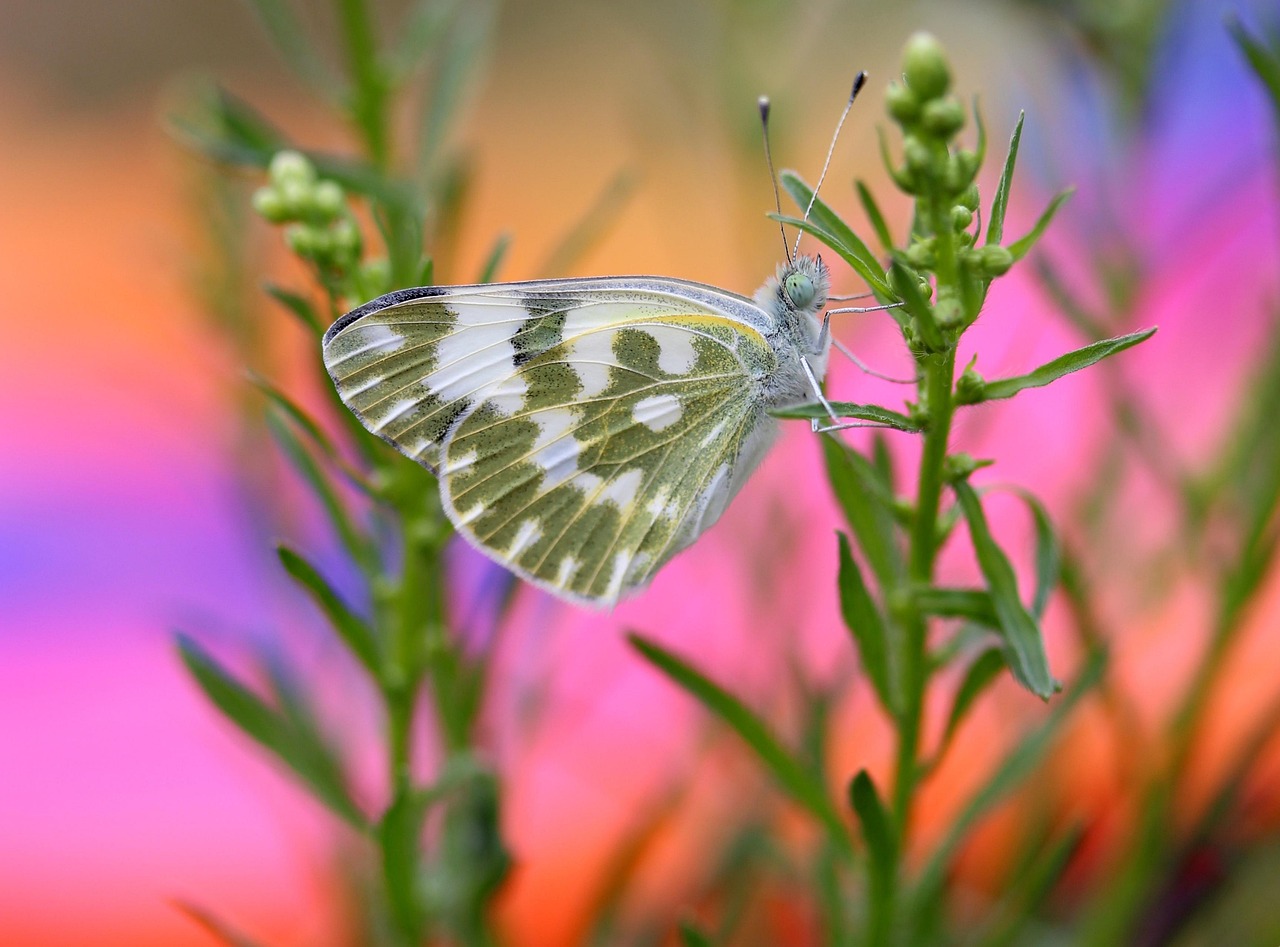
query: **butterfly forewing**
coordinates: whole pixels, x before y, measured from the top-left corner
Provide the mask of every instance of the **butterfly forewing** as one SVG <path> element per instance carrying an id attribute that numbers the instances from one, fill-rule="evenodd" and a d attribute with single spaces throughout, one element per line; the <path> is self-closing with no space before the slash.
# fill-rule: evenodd
<path id="1" fill-rule="evenodd" d="M 605 604 L 646 583 L 659 566 L 711 524 L 741 481 L 734 473 L 745 442 L 769 422 L 760 403 L 759 382 L 776 368 L 776 356 L 760 332 L 733 308 L 749 302 L 696 284 L 648 279 L 641 284 L 619 280 L 584 280 L 411 291 L 378 300 L 341 321 L 326 335 L 325 358 L 340 394 L 366 425 L 408 455 L 438 470 L 449 517 L 477 546 L 525 577 L 581 602 Z"/>

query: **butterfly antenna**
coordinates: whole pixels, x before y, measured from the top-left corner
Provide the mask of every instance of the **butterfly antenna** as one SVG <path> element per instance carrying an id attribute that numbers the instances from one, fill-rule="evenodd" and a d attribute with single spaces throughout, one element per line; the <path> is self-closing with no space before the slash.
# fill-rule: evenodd
<path id="1" fill-rule="evenodd" d="M 765 154 L 775 199 L 775 205 L 778 216 L 782 216 L 778 181 L 771 155 L 768 120 L 771 104 L 768 96 L 760 96 L 758 100 L 758 106 L 761 122 Z M 784 225 L 779 221 L 780 231 L 785 254 L 789 265 L 792 261 L 792 255 L 789 247 Z"/>
<path id="2" fill-rule="evenodd" d="M 840 133 L 857 96 L 863 87 L 867 78 L 866 71 L 860 71 L 854 78 L 851 93 L 835 129 L 820 175 L 802 219 L 807 221 L 816 202 L 819 191 L 825 179 Z M 789 257 L 798 254 L 799 246 L 803 231 L 797 235 L 794 251 Z"/>

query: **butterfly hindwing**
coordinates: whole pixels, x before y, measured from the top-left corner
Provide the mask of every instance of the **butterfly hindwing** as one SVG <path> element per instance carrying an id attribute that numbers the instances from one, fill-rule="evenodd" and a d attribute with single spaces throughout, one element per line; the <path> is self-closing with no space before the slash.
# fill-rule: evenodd
<path id="1" fill-rule="evenodd" d="M 744 446 L 771 425 L 759 398 L 759 381 L 773 370 L 775 355 L 762 334 L 733 308 L 741 298 L 695 284 L 649 278 L 642 280 L 579 280 L 418 290 L 379 299 L 336 324 L 326 336 L 325 359 L 341 395 L 367 426 L 403 452 L 438 471 L 446 509 L 456 526 L 484 551 L 525 577 L 578 601 L 605 605 L 647 582 L 657 568 L 712 523 L 741 481 L 739 460 Z"/>

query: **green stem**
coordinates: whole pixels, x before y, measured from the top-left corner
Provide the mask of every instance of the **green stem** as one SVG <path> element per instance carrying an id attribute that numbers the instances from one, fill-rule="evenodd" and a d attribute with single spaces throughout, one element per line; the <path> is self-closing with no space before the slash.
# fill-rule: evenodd
<path id="1" fill-rule="evenodd" d="M 378 59 L 376 42 L 371 16 L 365 0 L 339 0 L 338 7 L 352 84 L 350 107 L 353 119 L 363 135 L 370 158 L 381 169 L 387 169 L 389 156 L 388 125 L 386 119 L 387 87 Z"/>

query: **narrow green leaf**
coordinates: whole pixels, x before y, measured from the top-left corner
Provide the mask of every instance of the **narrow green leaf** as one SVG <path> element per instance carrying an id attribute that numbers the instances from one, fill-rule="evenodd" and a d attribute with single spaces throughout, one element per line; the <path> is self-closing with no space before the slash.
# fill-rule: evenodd
<path id="1" fill-rule="evenodd" d="M 882 268 L 877 263 L 873 268 L 859 257 L 853 249 L 840 242 L 836 236 L 817 223 L 770 212 L 766 216 L 771 219 L 796 228 L 817 238 L 841 257 L 863 280 L 881 302 L 896 302 L 896 296 L 884 277 Z M 895 310 L 887 310 L 893 317 L 900 318 Z"/>
<path id="2" fill-rule="evenodd" d="M 352 520 L 334 485 L 308 449 L 298 438 L 289 425 L 281 420 L 277 409 L 269 409 L 266 416 L 266 425 L 273 438 L 320 503 L 344 547 L 358 563 L 368 565 L 371 561 L 371 550 Z"/>
<path id="3" fill-rule="evenodd" d="M 1028 234 L 1010 244 L 1007 248 L 1015 261 L 1022 259 L 1042 236 L 1063 203 L 1073 195 L 1075 189 L 1068 189 L 1055 196 L 1035 224 Z"/>
<path id="4" fill-rule="evenodd" d="M 838 418 L 852 418 L 871 422 L 907 432 L 918 432 L 922 429 L 905 415 L 877 405 L 863 404 L 848 402 L 834 401 L 829 402 Z M 811 419 L 830 420 L 826 407 L 819 403 L 811 403 L 769 412 L 776 417 L 790 419 Z"/>
<path id="5" fill-rule="evenodd" d="M 1020 600 L 1012 567 L 992 536 L 979 498 L 967 481 L 960 480 L 953 483 L 953 488 L 968 522 L 972 541 L 979 565 L 987 582 L 1002 636 L 1008 647 L 1008 663 L 1015 677 L 1024 687 L 1046 700 L 1058 689 L 1049 669 L 1040 628 Z"/>
<path id="6" fill-rule="evenodd" d="M 310 596 L 320 608 L 351 652 L 377 681 L 382 679 L 382 655 L 377 637 L 367 623 L 348 608 L 337 593 L 314 567 L 297 552 L 282 544 L 277 547 L 278 557 L 286 571 Z"/>
<path id="7" fill-rule="evenodd" d="M 1025 935 L 1040 913 L 1041 908 L 1057 883 L 1061 878 L 1084 836 L 1084 827 L 1074 823 L 1052 840 L 1039 839 L 1035 856 L 1023 870 L 1011 875 L 1009 884 L 1004 893 L 999 913 L 985 929 L 981 930 L 972 942 L 977 947 L 1006 947 L 1019 942 L 1019 935 Z"/>
<path id="8" fill-rule="evenodd" d="M 433 53 L 448 34 L 448 29 L 461 0 L 417 0 L 408 14 L 392 50 L 386 61 L 386 71 L 389 85 L 393 87 L 404 81 L 425 63 L 431 62 Z"/>
<path id="9" fill-rule="evenodd" d="M 172 134 L 186 146 L 214 161 L 231 165 L 265 168 L 273 154 L 289 145 L 286 136 L 263 116 L 244 101 L 219 86 L 204 86 L 193 95 L 193 104 L 184 110 L 168 116 L 167 123 Z"/>
<path id="10" fill-rule="evenodd" d="M 264 394 L 284 415 L 301 430 L 328 456 L 333 456 L 336 452 L 331 441 L 315 421 L 298 405 L 278 388 L 254 371 L 248 371 L 247 376 L 251 384 Z"/>
<path id="11" fill-rule="evenodd" d="M 440 155 L 448 138 L 448 132 L 465 99 L 469 86 L 484 64 L 486 51 L 496 18 L 496 3 L 491 0 L 473 0 L 461 6 L 445 37 L 440 40 L 418 129 L 418 153 L 417 172 L 419 185 L 430 191 L 439 171 Z"/>
<path id="12" fill-rule="evenodd" d="M 1050 597 L 1058 583 L 1062 567 L 1062 552 L 1056 531 L 1043 504 L 1031 492 L 1015 488 L 1012 492 L 1026 505 L 1032 516 L 1036 539 L 1036 582 L 1035 591 L 1028 610 L 1038 620 L 1043 617 Z"/>
<path id="13" fill-rule="evenodd" d="M 872 464 L 884 487 L 891 494 L 895 489 L 896 480 L 892 453 L 889 447 L 887 438 L 883 432 L 876 431 L 872 439 Z"/>
<path id="14" fill-rule="evenodd" d="M 1157 330 L 1153 327 L 1141 331 L 1093 343 L 1059 357 L 1039 367 L 1029 374 L 986 382 L 977 398 L 962 402 L 968 404 L 1008 398 L 1025 389 L 1046 386 L 1066 375 L 1088 367 L 1103 359 L 1140 343 L 1151 337 Z"/>
<path id="15" fill-rule="evenodd" d="M 894 523 L 894 498 L 885 488 L 872 467 L 861 455 L 834 438 L 823 438 L 822 442 L 828 477 L 834 494 L 858 543 L 882 588 L 896 587 L 903 570 L 901 551 L 897 544 Z"/>
<path id="16" fill-rule="evenodd" d="M 932 307 L 919 289 L 919 280 L 915 273 L 896 257 L 890 266 L 889 275 L 895 293 L 903 302 L 903 306 L 914 320 L 919 333 L 920 339 L 928 350 L 939 353 L 944 347 L 943 335 L 935 320 Z"/>
<path id="17" fill-rule="evenodd" d="M 310 302 L 303 296 L 271 283 L 266 283 L 263 287 L 266 292 L 302 323 L 304 327 L 311 331 L 318 337 L 323 334 L 325 327 Z"/>
<path id="18" fill-rule="evenodd" d="M 920 872 L 912 897 L 912 910 L 923 910 L 939 898 L 950 865 L 961 845 L 979 819 L 1017 787 L 1039 764 L 1051 746 L 1055 737 L 1081 698 L 1096 686 L 1106 664 L 1106 652 L 1098 651 L 1091 655 L 1077 678 L 1041 724 L 1025 735 L 1004 758 L 951 822 L 945 836 L 934 849 Z"/>
<path id="19" fill-rule="evenodd" d="M 1280 124 L 1280 48 L 1269 49 L 1246 29 L 1237 15 L 1228 16 L 1227 27 L 1233 39 L 1258 78 L 1264 86 L 1271 101 L 1277 123 Z"/>
<path id="20" fill-rule="evenodd" d="M 690 922 L 680 922 L 679 929 L 682 947 L 713 947 L 713 942 L 710 937 Z"/>
<path id="21" fill-rule="evenodd" d="M 893 238 L 883 214 L 869 189 L 862 180 L 856 180 L 855 186 L 862 206 L 870 224 L 875 232 L 885 254 L 889 254 L 894 248 Z"/>
<path id="22" fill-rule="evenodd" d="M 683 660 L 655 643 L 634 632 L 627 635 L 630 643 L 643 657 L 732 728 L 751 748 L 785 791 L 827 827 L 832 837 L 842 839 L 847 843 L 847 833 L 827 794 L 826 788 L 820 778 L 810 772 L 781 744 L 762 720 L 739 699 L 709 679 Z"/>
<path id="23" fill-rule="evenodd" d="M 338 767 L 327 753 L 322 752 L 275 709 L 233 677 L 193 640 L 179 634 L 176 644 L 183 664 L 211 703 L 243 732 L 277 757 L 307 784 L 319 800 L 349 824 L 363 830 L 366 826 L 365 818 L 350 797 Z"/>
<path id="24" fill-rule="evenodd" d="M 561 276 L 575 267 L 585 255 L 600 243 L 620 218 L 636 190 L 637 176 L 632 170 L 623 168 L 610 180 L 579 219 L 552 249 L 536 272 L 546 276 Z"/>
<path id="25" fill-rule="evenodd" d="M 942 758 L 963 721 L 978 699 L 996 679 L 1002 669 L 1006 668 L 1006 661 L 1000 649 L 992 647 L 982 652 L 970 663 L 953 698 L 952 705 L 936 759 Z"/>
<path id="26" fill-rule="evenodd" d="M 795 171 L 783 170 L 779 176 L 779 182 L 802 212 L 808 210 L 807 220 L 814 222 L 827 233 L 833 236 L 837 242 L 847 248 L 873 272 L 881 267 L 880 262 L 865 244 L 843 220 L 839 215 L 820 198 L 814 198 L 813 190 Z"/>
<path id="27" fill-rule="evenodd" d="M 999 244 L 1003 236 L 1003 226 L 1009 200 L 1011 184 L 1013 176 L 1025 117 L 1025 113 L 1021 112 L 1012 133 L 1004 167 L 993 200 L 987 231 L 986 241 L 988 245 Z"/>
<path id="28" fill-rule="evenodd" d="M 290 5 L 282 0 L 249 0 L 249 4 L 263 25 L 271 41 L 287 65 L 309 86 L 331 101 L 337 101 L 341 96 L 341 85 L 323 60 L 316 54 L 314 45 L 307 36 Z"/>
<path id="29" fill-rule="evenodd" d="M 982 589 L 947 588 L 926 586 L 914 590 L 912 597 L 918 609 L 924 614 L 937 617 L 965 619 L 992 628 L 999 627 L 993 602 L 989 593 Z"/>
<path id="30" fill-rule="evenodd" d="M 848 539 L 844 533 L 838 533 L 839 561 L 838 583 L 842 616 L 854 639 L 864 670 L 884 708 L 892 715 L 897 714 L 900 703 L 891 667 L 890 649 L 885 623 L 865 584 L 859 567 L 852 555 Z"/>
<path id="31" fill-rule="evenodd" d="M 511 244 L 511 235 L 505 232 L 498 235 L 476 282 L 483 284 L 493 282 Z"/>
<path id="32" fill-rule="evenodd" d="M 170 905 L 197 925 L 224 947 L 263 947 L 260 943 L 247 936 L 208 909 L 191 901 L 179 898 L 169 900 Z"/>
<path id="33" fill-rule="evenodd" d="M 849 794 L 851 805 L 859 820 L 868 855 L 869 899 L 871 916 L 869 942 L 875 945 L 886 942 L 893 916 L 891 905 L 894 892 L 898 858 L 898 848 L 895 829 L 871 779 L 866 770 L 860 770 L 850 783 Z"/>

